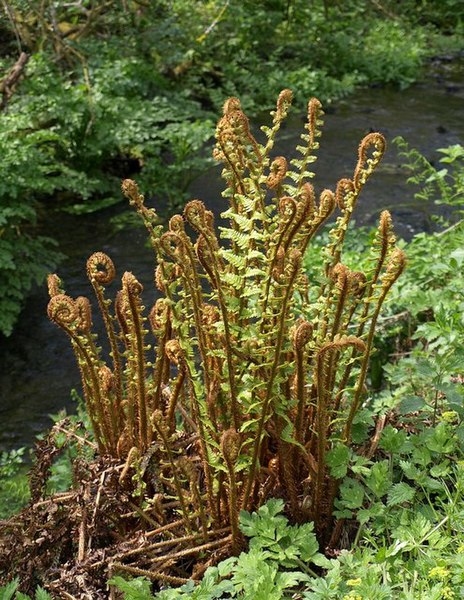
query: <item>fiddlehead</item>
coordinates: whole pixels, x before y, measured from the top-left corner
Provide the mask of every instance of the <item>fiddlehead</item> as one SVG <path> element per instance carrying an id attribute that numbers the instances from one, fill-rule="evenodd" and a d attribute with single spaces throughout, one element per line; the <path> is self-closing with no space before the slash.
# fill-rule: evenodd
<path id="1" fill-rule="evenodd" d="M 123 398 L 122 366 L 120 353 L 116 333 L 114 327 L 114 318 L 109 312 L 110 301 L 106 300 L 104 296 L 104 288 L 112 283 L 116 275 L 114 264 L 110 258 L 105 254 L 101 252 L 96 252 L 87 260 L 87 275 L 93 287 L 103 319 L 110 346 L 113 368 L 115 379 L 115 404 L 113 411 L 115 422 L 114 426 L 118 436 L 119 434 L 122 402 Z"/>
<path id="2" fill-rule="evenodd" d="M 136 411 L 135 420 L 135 425 L 138 432 L 139 447 L 145 451 L 151 440 L 151 431 L 148 425 L 147 396 L 146 389 L 146 358 L 145 353 L 146 347 L 144 338 L 145 334 L 144 323 L 145 319 L 142 313 L 141 294 L 144 288 L 131 272 L 125 272 L 122 278 L 122 286 L 124 314 L 128 330 L 128 346 L 130 350 L 127 367 L 128 371 L 128 384 L 131 391 L 130 395 Z"/>

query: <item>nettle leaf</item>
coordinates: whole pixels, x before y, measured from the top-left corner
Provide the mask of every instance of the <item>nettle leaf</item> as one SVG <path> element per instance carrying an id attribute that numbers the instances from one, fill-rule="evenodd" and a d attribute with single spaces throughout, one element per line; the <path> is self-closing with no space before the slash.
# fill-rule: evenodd
<path id="1" fill-rule="evenodd" d="M 415 494 L 415 489 L 406 483 L 402 482 L 392 486 L 392 487 L 388 493 L 387 502 L 387 506 L 393 506 L 401 504 L 405 502 L 410 502 L 414 498 Z"/>
<path id="2" fill-rule="evenodd" d="M 407 396 L 402 399 L 401 403 L 399 408 L 402 415 L 405 415 L 417 411 L 424 409 L 427 406 L 423 397 L 411 395 L 412 396 Z"/>
<path id="3" fill-rule="evenodd" d="M 379 498 L 385 495 L 391 487 L 392 483 L 389 462 L 385 460 L 375 463 L 370 469 L 369 474 L 366 479 L 366 483 L 370 490 Z"/>
<path id="4" fill-rule="evenodd" d="M 366 509 L 360 509 L 357 514 L 357 518 L 358 522 L 362 525 L 366 523 L 372 519 L 383 516 L 385 512 L 385 505 L 381 502 L 376 502 Z"/>
<path id="5" fill-rule="evenodd" d="M 404 447 L 407 437 L 406 432 L 402 430 L 398 430 L 389 424 L 384 430 L 382 434 L 379 446 L 387 452 L 394 454 L 395 453 L 400 453 Z"/>
<path id="6" fill-rule="evenodd" d="M 426 445 L 429 450 L 443 454 L 453 452 L 456 447 L 456 441 L 452 434 L 449 426 L 445 423 L 440 423 L 431 433 L 426 440 Z"/>
<path id="7" fill-rule="evenodd" d="M 354 510 L 359 508 L 363 505 L 365 491 L 363 486 L 356 480 L 349 478 L 345 479 L 340 487 L 340 499 L 343 506 L 349 509 Z"/>
<path id="8" fill-rule="evenodd" d="M 326 458 L 326 463 L 329 467 L 331 476 L 337 478 L 342 478 L 346 476 L 348 469 L 348 467 L 352 453 L 351 449 L 342 443 L 338 444 L 327 453 Z"/>
<path id="9" fill-rule="evenodd" d="M 410 462 L 401 460 L 399 463 L 402 470 L 406 477 L 412 480 L 417 481 L 425 477 L 425 472 L 420 470 L 417 466 Z"/>

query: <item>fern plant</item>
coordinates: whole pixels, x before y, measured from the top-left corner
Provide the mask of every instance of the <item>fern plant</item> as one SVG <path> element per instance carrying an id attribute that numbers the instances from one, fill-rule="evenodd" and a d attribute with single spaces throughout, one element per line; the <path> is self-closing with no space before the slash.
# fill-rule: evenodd
<path id="1" fill-rule="evenodd" d="M 166 581 L 172 565 L 197 552 L 228 546 L 236 553 L 243 544 L 239 526 L 239 510 L 254 510 L 272 496 L 284 497 L 293 521 L 314 520 L 319 542 L 328 543 L 333 525 L 332 510 L 340 482 L 330 474 L 326 459 L 329 452 L 351 444 L 353 421 L 366 396 L 366 379 L 376 323 L 385 297 L 405 266 L 404 253 L 396 247 L 390 215 L 384 210 L 372 249 L 371 269 L 365 273 L 352 271 L 343 264 L 343 244 L 360 192 L 384 154 L 385 140 L 380 133 L 371 133 L 362 140 L 353 177 L 340 179 L 335 192 L 325 189 L 318 195 L 310 182 L 324 116 L 319 100 L 311 99 L 297 158 L 272 157 L 276 137 L 291 105 L 292 93 L 285 89 L 279 96 L 270 127 L 262 127 L 266 139 L 262 145 L 254 137 L 237 98 L 228 99 L 216 131 L 215 159 L 222 162 L 229 208 L 221 215 L 227 224 L 216 229 L 213 215 L 199 199 L 188 202 L 182 215 L 173 215 L 166 230 L 160 223 L 154 209 L 147 208 L 135 182 L 126 179 L 121 188 L 146 225 L 156 257 L 155 283 L 160 295 L 147 317 L 142 302 L 142 286 L 131 272 L 125 272 L 112 310 L 104 289 L 116 278 L 112 260 L 100 251 L 91 256 L 86 266 L 108 333 L 111 361 L 106 365 L 92 330 L 90 302 L 84 298 L 73 299 L 64 293 L 57 275 L 49 277 L 49 316 L 68 333 L 80 367 L 85 397 L 100 453 L 124 462 L 120 482 L 130 485 L 129 473 L 135 474 L 146 500 L 156 492 L 157 510 L 148 521 L 177 512 L 181 518 L 168 526 L 188 545 L 203 540 L 198 547 L 165 554 L 163 564 L 156 555 L 146 573 L 151 578 Z M 302 258 L 315 234 L 337 208 L 340 213 L 332 227 L 319 282 L 309 282 L 302 269 Z M 143 569 L 131 569 L 122 560 L 112 566 L 141 576 Z M 149 340 L 148 324 L 156 340 L 154 351 Z"/>

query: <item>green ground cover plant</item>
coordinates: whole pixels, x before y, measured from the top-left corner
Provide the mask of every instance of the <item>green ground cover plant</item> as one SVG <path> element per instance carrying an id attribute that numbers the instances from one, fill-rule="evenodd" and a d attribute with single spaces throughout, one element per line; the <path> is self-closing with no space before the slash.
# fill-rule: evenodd
<path id="1" fill-rule="evenodd" d="M 364 482 L 369 493 L 364 498 L 364 508 L 358 508 L 357 519 L 361 525 L 352 550 L 343 550 L 330 559 L 319 553 L 317 540 L 312 530 L 312 523 L 291 526 L 282 514 L 283 501 L 271 500 L 254 514 L 241 512 L 240 528 L 249 539 L 249 550 L 209 568 L 198 586 L 192 581 L 178 588 L 152 593 L 150 581 L 142 577 L 127 581 L 118 575 L 108 582 L 123 592 L 125 600 L 158 600 L 191 599 L 202 600 L 234 598 L 250 599 L 255 598 L 278 600 L 286 598 L 305 600 L 388 600 L 395 597 L 399 600 L 448 599 L 459 598 L 464 591 L 464 546 L 462 536 L 464 526 L 463 493 L 464 476 L 462 448 L 453 433 L 453 426 L 445 421 L 449 441 L 447 448 L 434 442 L 443 437 L 440 425 L 429 431 L 426 440 L 420 435 L 386 428 L 381 439 L 381 452 L 388 454 L 388 459 L 355 466 L 351 473 Z M 404 480 L 413 477 L 412 487 Z"/>

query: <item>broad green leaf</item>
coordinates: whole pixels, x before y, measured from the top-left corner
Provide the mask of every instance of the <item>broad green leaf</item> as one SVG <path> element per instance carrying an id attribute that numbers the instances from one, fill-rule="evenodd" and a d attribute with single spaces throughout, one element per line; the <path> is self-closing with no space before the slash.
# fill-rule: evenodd
<path id="1" fill-rule="evenodd" d="M 415 494 L 415 489 L 404 482 L 402 482 L 392 486 L 388 493 L 387 502 L 387 506 L 393 506 L 401 504 L 405 502 L 410 502 L 414 498 Z"/>
<path id="2" fill-rule="evenodd" d="M 407 436 L 405 431 L 396 429 L 392 426 L 388 425 L 382 433 L 381 439 L 379 444 L 381 448 L 388 452 L 393 454 L 401 452 L 401 451 L 404 446 Z"/>
<path id="3" fill-rule="evenodd" d="M 379 462 L 375 463 L 370 469 L 369 475 L 366 478 L 366 484 L 374 493 L 379 499 L 386 494 L 392 485 L 389 463 L 387 460 Z"/>
<path id="4" fill-rule="evenodd" d="M 331 476 L 337 478 L 342 478 L 346 476 L 351 455 L 351 449 L 347 446 L 343 444 L 338 444 L 328 452 L 326 456 L 326 462 L 330 469 Z"/>
<path id="5" fill-rule="evenodd" d="M 345 507 L 352 510 L 360 508 L 362 506 L 364 498 L 364 489 L 362 485 L 357 481 L 353 479 L 349 478 L 350 479 L 345 479 L 340 487 L 340 498 L 343 505 Z"/>

